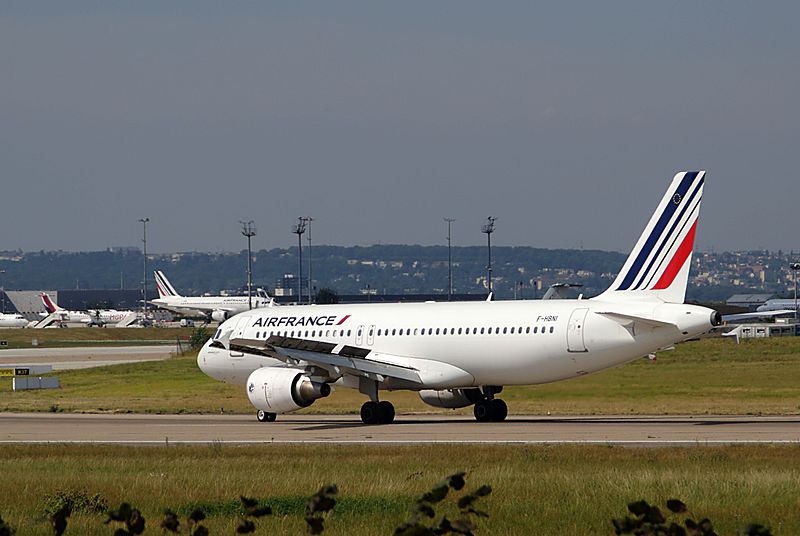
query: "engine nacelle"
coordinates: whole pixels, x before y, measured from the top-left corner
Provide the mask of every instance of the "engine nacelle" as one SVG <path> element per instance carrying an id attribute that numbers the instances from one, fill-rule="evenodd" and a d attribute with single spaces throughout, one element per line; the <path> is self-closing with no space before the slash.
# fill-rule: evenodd
<path id="1" fill-rule="evenodd" d="M 316 399 L 329 396 L 331 389 L 327 383 L 314 382 L 301 370 L 295 369 L 268 367 L 262 367 L 252 372 L 247 381 L 248 398 L 254 407 L 265 412 L 278 414 L 294 411 L 311 405 Z"/>
<path id="2" fill-rule="evenodd" d="M 220 310 L 216 310 L 211 313 L 211 319 L 218 322 L 223 322 L 231 317 L 228 311 Z"/>
<path id="3" fill-rule="evenodd" d="M 434 407 L 455 409 L 465 407 L 473 404 L 482 399 L 483 397 L 479 389 L 448 389 L 444 390 L 423 390 L 419 391 L 419 395 L 423 402 Z"/>

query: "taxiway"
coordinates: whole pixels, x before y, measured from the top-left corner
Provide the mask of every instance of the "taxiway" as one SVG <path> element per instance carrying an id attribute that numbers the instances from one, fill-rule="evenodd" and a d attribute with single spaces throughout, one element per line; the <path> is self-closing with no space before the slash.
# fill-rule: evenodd
<path id="1" fill-rule="evenodd" d="M 472 443 L 585 444 L 612 444 L 640 446 L 709 445 L 750 443 L 800 443 L 800 416 L 763 417 L 749 416 L 605 416 L 536 417 L 512 416 L 504 423 L 477 423 L 471 418 L 459 416 L 399 415 L 393 425 L 365 426 L 356 415 L 283 415 L 274 423 L 259 423 L 253 415 L 157 415 L 0 413 L 0 443 L 105 443 L 151 445 L 209 443 L 251 444 L 270 443 L 355 443 L 359 444 Z"/>

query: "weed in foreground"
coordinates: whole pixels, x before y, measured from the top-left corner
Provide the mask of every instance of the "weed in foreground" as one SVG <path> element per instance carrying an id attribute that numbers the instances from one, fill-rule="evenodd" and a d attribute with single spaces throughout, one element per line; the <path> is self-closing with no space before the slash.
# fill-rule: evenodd
<path id="1" fill-rule="evenodd" d="M 660 508 L 643 500 L 633 502 L 628 504 L 628 509 L 632 516 L 612 520 L 617 535 L 633 534 L 639 536 L 661 535 L 668 536 L 717 536 L 711 521 L 707 517 L 695 522 L 691 517 L 687 505 L 677 499 L 669 499 L 666 504 L 667 509 L 675 516 L 684 516 L 682 524 L 674 520 L 668 522 L 667 518 Z M 749 524 L 742 530 L 736 533 L 745 536 L 772 536 L 771 529 L 759 524 Z"/>

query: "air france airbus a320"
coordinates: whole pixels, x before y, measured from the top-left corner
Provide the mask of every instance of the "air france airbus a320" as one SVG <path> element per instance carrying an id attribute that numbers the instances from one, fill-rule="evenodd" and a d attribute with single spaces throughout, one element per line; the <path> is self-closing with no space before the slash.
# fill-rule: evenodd
<path id="1" fill-rule="evenodd" d="M 705 172 L 678 172 L 612 286 L 593 299 L 533 301 L 396 304 L 321 305 L 261 309 L 242 313 L 224 322 L 198 355 L 198 366 L 208 375 L 222 381 L 243 384 L 260 421 L 275 421 L 276 415 L 298 410 L 331 393 L 331 386 L 354 387 L 370 399 L 360 409 L 364 424 L 385 424 L 394 421 L 394 407 L 387 401 L 378 401 L 381 390 L 416 390 L 424 402 L 436 407 L 457 408 L 473 405 L 476 421 L 504 421 L 508 407 L 497 395 L 508 385 L 538 384 L 570 379 L 626 363 L 705 332 L 722 322 L 717 311 L 684 303 Z"/>

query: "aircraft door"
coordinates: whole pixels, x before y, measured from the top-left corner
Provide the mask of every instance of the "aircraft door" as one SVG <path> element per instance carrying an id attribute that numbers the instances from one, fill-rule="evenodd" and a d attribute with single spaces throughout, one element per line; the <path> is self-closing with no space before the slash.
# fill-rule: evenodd
<path id="1" fill-rule="evenodd" d="M 360 347 L 363 343 L 364 335 L 364 327 L 363 325 L 359 325 L 356 331 L 356 335 L 355 344 Z"/>
<path id="2" fill-rule="evenodd" d="M 587 352 L 584 341 L 584 326 L 588 308 L 580 308 L 574 310 L 570 317 L 567 329 L 567 350 L 570 352 Z"/>
<path id="3" fill-rule="evenodd" d="M 372 346 L 374 342 L 375 329 L 375 325 L 371 325 L 368 330 L 367 339 L 367 345 Z"/>
<path id="4" fill-rule="evenodd" d="M 230 336 L 231 339 L 237 338 L 241 338 L 243 336 L 245 328 L 249 320 L 249 317 L 244 316 L 239 319 L 231 333 Z M 229 352 L 230 357 L 235 358 L 240 358 L 244 356 L 244 353 L 231 350 Z"/>

